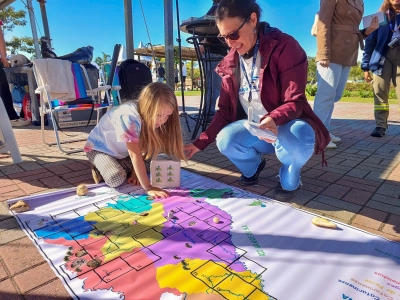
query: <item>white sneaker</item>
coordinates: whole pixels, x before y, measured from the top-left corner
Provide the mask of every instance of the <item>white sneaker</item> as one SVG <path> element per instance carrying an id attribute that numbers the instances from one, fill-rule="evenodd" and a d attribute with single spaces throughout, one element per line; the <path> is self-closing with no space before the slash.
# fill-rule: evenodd
<path id="1" fill-rule="evenodd" d="M 326 149 L 333 149 L 337 148 L 337 145 L 331 141 L 330 141 L 328 145 L 327 144 Z"/>
<path id="2" fill-rule="evenodd" d="M 31 123 L 32 122 L 19 118 L 21 119 L 10 120 L 12 128 L 13 127 L 17 127 L 30 125 Z"/>
<path id="3" fill-rule="evenodd" d="M 337 143 L 341 141 L 341 138 L 338 137 L 330 133 L 330 137 L 332 142 Z"/>

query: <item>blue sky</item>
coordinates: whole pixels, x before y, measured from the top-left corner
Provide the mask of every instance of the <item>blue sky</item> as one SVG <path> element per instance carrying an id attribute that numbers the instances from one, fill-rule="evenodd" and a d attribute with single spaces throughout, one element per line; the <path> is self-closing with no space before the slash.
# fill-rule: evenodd
<path id="1" fill-rule="evenodd" d="M 81 47 L 89 45 L 94 47 L 94 57 L 101 56 L 101 51 L 111 55 L 115 44 L 125 44 L 124 11 L 123 0 L 47 0 L 46 6 L 52 45 L 57 55 L 64 55 L 72 52 Z M 268 21 L 271 25 L 280 29 L 296 38 L 309 56 L 315 56 L 316 48 L 316 39 L 309 34 L 316 12 L 319 8 L 319 0 L 287 0 L 283 1 L 271 0 L 257 0 L 263 11 L 261 20 Z M 150 38 L 153 45 L 165 44 L 164 35 L 164 0 L 142 0 L 143 8 L 149 30 Z M 212 0 L 179 0 L 180 22 L 190 17 L 199 17 L 205 14 L 212 4 Z M 149 42 L 145 27 L 139 0 L 132 0 L 134 31 L 134 45 L 136 49 L 141 40 L 144 44 Z M 27 13 L 27 27 L 17 27 L 11 32 L 6 34 L 6 41 L 13 36 L 32 36 L 29 18 Z M 39 4 L 36 0 L 32 1 L 36 18 L 38 37 L 44 34 Z M 379 8 L 381 1 L 365 0 L 365 15 L 375 13 Z M 175 0 L 173 0 L 174 10 L 174 43 L 176 44 L 177 32 Z M 21 9 L 25 10 L 25 1 L 17 0 L 12 4 L 17 10 Z M 187 34 L 181 33 L 182 45 L 189 46 L 186 42 Z"/>

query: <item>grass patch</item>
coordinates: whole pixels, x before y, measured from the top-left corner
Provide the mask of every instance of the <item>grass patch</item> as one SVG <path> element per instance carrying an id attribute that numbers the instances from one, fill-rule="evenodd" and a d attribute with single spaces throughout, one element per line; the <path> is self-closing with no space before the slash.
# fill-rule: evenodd
<path id="1" fill-rule="evenodd" d="M 195 90 L 191 91 L 184 91 L 184 95 L 187 96 L 199 96 L 201 95 L 201 91 L 199 90 Z M 177 96 L 181 96 L 182 94 L 181 90 L 177 90 L 179 91 L 175 91 L 175 95 Z"/>
<path id="2" fill-rule="evenodd" d="M 352 91 L 352 96 L 348 97 L 342 97 L 340 101 L 341 102 L 360 103 L 368 103 L 373 104 L 375 100 L 371 97 L 363 98 L 358 96 L 354 96 Z M 185 91 L 184 94 L 186 96 L 200 96 L 200 90 L 196 90 L 192 91 Z M 397 99 L 389 99 L 389 104 L 399 104 Z M 307 95 L 307 99 L 311 101 L 314 101 L 315 96 L 311 96 Z M 181 96 L 181 91 L 179 90 L 180 91 L 175 91 L 175 95 L 177 96 Z"/>
<path id="3" fill-rule="evenodd" d="M 372 104 L 374 103 L 374 99 L 372 98 L 352 97 L 342 97 L 340 100 L 340 102 L 357 103 L 368 103 Z M 399 104 L 397 99 L 389 99 L 389 104 Z M 316 97 L 308 96 L 307 95 L 307 99 L 311 101 L 314 101 L 314 98 Z"/>

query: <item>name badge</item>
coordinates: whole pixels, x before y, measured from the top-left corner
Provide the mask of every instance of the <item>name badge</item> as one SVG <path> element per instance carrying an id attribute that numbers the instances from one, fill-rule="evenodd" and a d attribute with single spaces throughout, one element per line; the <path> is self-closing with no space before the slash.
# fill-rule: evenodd
<path id="1" fill-rule="evenodd" d="M 253 121 L 253 109 L 249 103 L 248 112 L 248 121 L 251 122 Z"/>

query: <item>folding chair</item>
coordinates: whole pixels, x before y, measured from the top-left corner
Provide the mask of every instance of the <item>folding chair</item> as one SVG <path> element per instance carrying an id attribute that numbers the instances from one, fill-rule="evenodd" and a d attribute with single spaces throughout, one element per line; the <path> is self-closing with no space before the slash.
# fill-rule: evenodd
<path id="1" fill-rule="evenodd" d="M 5 153 L 9 152 L 12 157 L 14 163 L 18 163 L 23 162 L 20 153 L 19 148 L 16 141 L 11 124 L 5 109 L 2 99 L 0 99 L 0 139 L 4 144 L 0 144 L 0 153 Z"/>
<path id="2" fill-rule="evenodd" d="M 61 141 L 58 131 L 60 128 L 58 123 L 56 114 L 60 112 L 79 110 L 91 110 L 90 116 L 87 125 L 89 125 L 93 111 L 97 111 L 96 125 L 100 117 L 99 111 L 103 109 L 112 107 L 113 105 L 109 98 L 109 90 L 112 88 L 108 85 L 92 88 L 86 69 L 82 65 L 63 60 L 47 58 L 49 59 L 37 59 L 33 60 L 33 69 L 38 87 L 34 92 L 40 95 L 40 111 L 42 139 L 44 143 L 50 146 L 57 144 L 59 149 L 63 152 L 68 154 L 83 151 L 83 149 L 66 150 L 62 148 L 62 144 L 85 140 L 85 138 Z M 49 143 L 45 141 L 44 118 L 45 114 L 50 114 L 55 135 L 56 143 Z M 101 96 L 103 90 L 107 100 L 103 101 Z M 85 81 L 88 89 L 85 88 Z"/>

